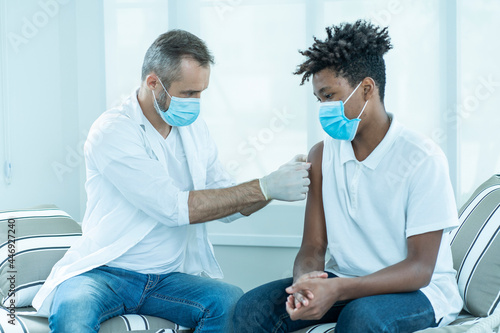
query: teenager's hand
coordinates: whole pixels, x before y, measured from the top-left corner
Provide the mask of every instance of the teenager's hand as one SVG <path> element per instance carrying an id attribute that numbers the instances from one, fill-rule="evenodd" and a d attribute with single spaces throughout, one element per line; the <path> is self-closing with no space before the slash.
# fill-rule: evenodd
<path id="1" fill-rule="evenodd" d="M 340 278 L 329 279 L 323 278 L 314 278 L 299 282 L 298 281 L 286 289 L 286 292 L 290 294 L 287 300 L 286 307 L 287 312 L 290 316 L 291 320 L 320 320 L 339 298 L 341 288 L 340 286 L 342 279 Z M 312 294 L 314 297 L 307 297 L 309 304 L 298 307 L 294 306 L 295 298 L 293 295 L 297 293 L 303 294 Z"/>
<path id="2" fill-rule="evenodd" d="M 307 290 L 303 290 L 295 293 L 289 296 L 286 303 L 289 303 L 290 307 L 294 309 L 297 308 L 297 309 L 303 306 L 307 306 L 309 303 L 309 299 L 313 299 L 314 295 L 311 291 Z M 307 273 L 299 277 L 294 283 L 294 285 L 311 279 L 322 278 L 327 279 L 329 275 L 325 272 L 319 271 L 315 271 L 313 272 Z"/>

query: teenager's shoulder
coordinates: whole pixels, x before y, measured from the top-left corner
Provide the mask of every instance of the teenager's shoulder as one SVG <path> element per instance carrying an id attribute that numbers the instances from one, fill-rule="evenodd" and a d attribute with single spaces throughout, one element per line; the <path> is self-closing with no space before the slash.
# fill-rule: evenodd
<path id="1" fill-rule="evenodd" d="M 324 141 L 321 141 L 317 143 L 310 149 L 308 156 L 308 161 L 312 162 L 316 161 L 320 161 L 322 158 L 324 147 Z"/>
<path id="2" fill-rule="evenodd" d="M 399 124 L 400 127 L 397 138 L 395 141 L 395 145 L 400 148 L 400 150 L 406 153 L 406 154 L 424 156 L 445 156 L 441 148 L 437 143 L 427 136 L 415 130 L 409 128 L 401 124 Z"/>

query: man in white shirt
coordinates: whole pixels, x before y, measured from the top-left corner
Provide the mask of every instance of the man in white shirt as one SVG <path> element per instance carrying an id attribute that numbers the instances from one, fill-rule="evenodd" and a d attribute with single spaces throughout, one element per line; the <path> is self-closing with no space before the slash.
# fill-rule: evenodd
<path id="1" fill-rule="evenodd" d="M 314 94 L 321 103 L 319 113 L 320 122 L 328 137 L 309 152 L 311 185 L 307 200 L 303 241 L 295 261 L 293 277 L 269 283 L 250 291 L 241 298 L 235 310 L 235 330 L 240 333 L 251 332 L 290 332 L 319 323 L 336 322 L 335 333 L 412 332 L 430 327 L 446 325 L 455 319 L 462 307 L 452 262 L 449 231 L 458 225 L 458 218 L 445 155 L 438 146 L 425 137 L 402 126 L 384 107 L 385 67 L 383 56 L 392 46 L 387 31 L 362 20 L 352 24 L 343 24 L 327 29 L 327 38 L 323 41 L 316 39 L 314 45 L 301 53 L 307 58 L 295 74 L 303 74 L 302 84 L 312 76 Z M 326 250 L 331 258 L 325 266 Z"/>
<path id="2" fill-rule="evenodd" d="M 49 316 L 50 332 L 97 332 L 102 322 L 114 316 L 129 313 L 152 315 L 167 319 L 183 326 L 196 328 L 196 332 L 229 332 L 234 306 L 242 293 L 240 288 L 212 279 L 222 277 L 203 223 L 217 219 L 228 222 L 261 209 L 272 199 L 291 201 L 304 199 L 309 186 L 308 171 L 309 165 L 301 155 L 268 176 L 235 186 L 218 159 L 216 147 L 203 120 L 199 116 L 199 97 L 208 85 L 213 58 L 203 41 L 186 31 L 173 30 L 158 37 L 148 50 L 144 60 L 141 86 L 122 106 L 104 112 L 93 125 L 85 143 L 87 208 L 82 224 L 83 236 L 54 267 L 49 277 L 32 302 L 39 314 Z"/>

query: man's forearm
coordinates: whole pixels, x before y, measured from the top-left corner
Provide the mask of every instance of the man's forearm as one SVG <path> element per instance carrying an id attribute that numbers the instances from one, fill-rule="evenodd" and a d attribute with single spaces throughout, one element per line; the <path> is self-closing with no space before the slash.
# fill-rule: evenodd
<path id="1" fill-rule="evenodd" d="M 265 206 L 265 199 L 260 187 L 258 179 L 229 188 L 192 191 L 189 194 L 188 204 L 189 210 L 189 219 L 191 224 L 205 222 L 222 218 L 241 211 L 244 215 L 249 212 L 248 216 L 254 211 L 259 209 Z M 259 204 L 264 205 L 259 208 Z M 251 211 L 253 206 L 255 210 Z"/>
<path id="2" fill-rule="evenodd" d="M 272 200 L 267 200 L 269 201 L 262 201 L 240 210 L 240 213 L 245 216 L 249 216 L 255 212 L 263 208 L 268 205 L 271 201 Z"/>

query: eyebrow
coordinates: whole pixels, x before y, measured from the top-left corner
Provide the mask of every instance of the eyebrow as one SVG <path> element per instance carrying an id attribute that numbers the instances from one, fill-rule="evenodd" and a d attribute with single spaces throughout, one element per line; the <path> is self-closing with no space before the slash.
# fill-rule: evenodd
<path id="1" fill-rule="evenodd" d="M 321 94 L 326 90 L 331 89 L 331 87 L 327 86 L 323 87 L 319 90 L 319 92 L 317 93 Z"/>
<path id="2" fill-rule="evenodd" d="M 186 90 L 179 92 L 182 94 L 195 93 L 202 92 L 199 90 Z"/>
<path id="3" fill-rule="evenodd" d="M 331 89 L 331 87 L 329 86 L 324 86 L 326 87 L 322 87 L 318 92 L 318 94 L 317 96 L 316 93 L 313 92 L 313 95 L 317 97 L 318 97 L 318 95 L 321 95 L 323 94 L 325 90 Z"/>

